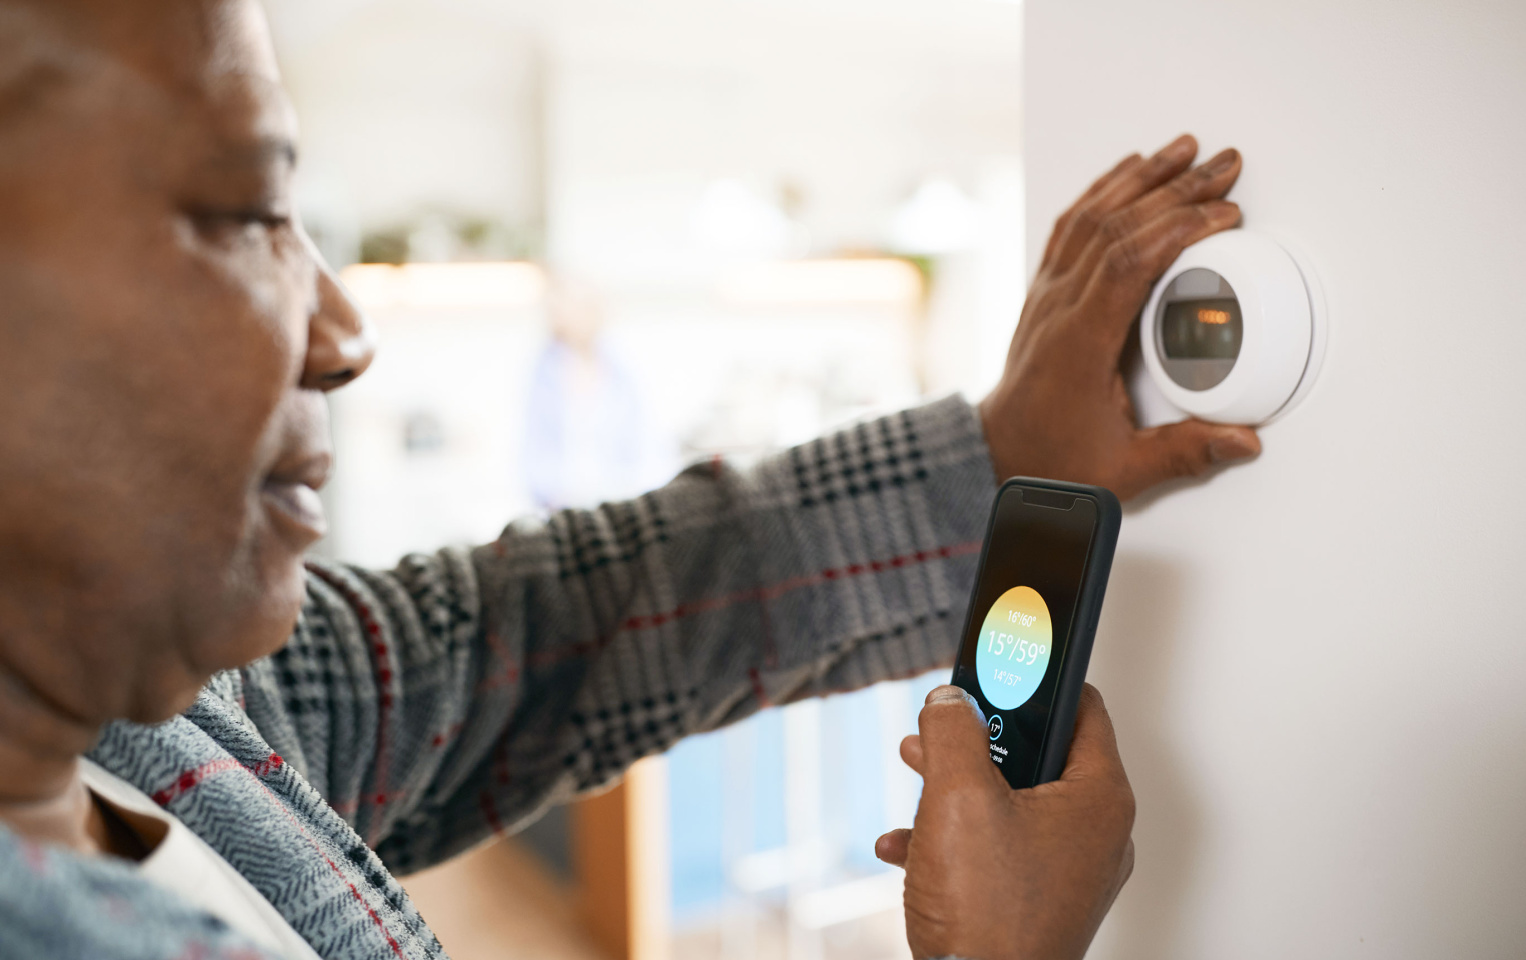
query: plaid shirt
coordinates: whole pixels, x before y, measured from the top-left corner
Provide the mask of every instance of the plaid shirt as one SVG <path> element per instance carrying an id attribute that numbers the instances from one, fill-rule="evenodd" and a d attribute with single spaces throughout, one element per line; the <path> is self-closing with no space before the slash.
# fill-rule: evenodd
<path id="1" fill-rule="evenodd" d="M 531 821 L 546 807 L 612 780 L 637 759 L 771 705 L 919 672 L 951 658 L 995 482 L 976 413 L 953 398 L 833 433 L 740 473 L 718 461 L 689 468 L 666 487 L 635 500 L 511 524 L 492 545 L 407 557 L 390 573 L 311 563 L 306 604 L 289 644 L 268 658 L 214 678 L 190 711 L 160 726 L 113 723 L 90 756 L 147 793 L 227 859 L 328 960 L 442 957 L 444 952 L 392 874 L 415 871 Z M 218 921 L 144 880 L 126 863 L 31 843 L 0 827 L 0 958 L 120 960 L 267 956 Z"/>

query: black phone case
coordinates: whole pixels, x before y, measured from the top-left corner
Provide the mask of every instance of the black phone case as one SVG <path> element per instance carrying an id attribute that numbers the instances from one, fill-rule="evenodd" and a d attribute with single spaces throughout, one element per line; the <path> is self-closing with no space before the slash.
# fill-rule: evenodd
<path id="1" fill-rule="evenodd" d="M 1035 785 L 1059 779 L 1068 756 L 1080 694 L 1083 687 L 1121 525 L 1121 506 L 1115 495 L 1105 488 L 1062 481 L 1015 477 L 1002 484 L 993 503 L 965 621 L 960 636 L 966 639 L 975 610 L 981 576 L 984 572 L 1001 498 L 1011 490 L 1030 489 L 1071 494 L 1088 498 L 1096 504 L 1097 520 L 1089 545 L 1070 638 L 1060 664 L 1055 696 L 1041 748 Z M 962 647 L 953 672 L 956 686 L 964 653 Z"/>

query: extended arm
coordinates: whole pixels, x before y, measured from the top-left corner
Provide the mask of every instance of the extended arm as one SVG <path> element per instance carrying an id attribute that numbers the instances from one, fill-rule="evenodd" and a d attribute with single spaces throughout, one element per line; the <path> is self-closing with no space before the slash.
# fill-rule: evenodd
<path id="1" fill-rule="evenodd" d="M 313 564 L 304 615 L 288 647 L 243 671 L 247 710 L 277 751 L 298 767 L 397 871 L 421 868 L 526 819 L 544 806 L 611 779 L 640 757 L 771 704 L 918 672 L 950 658 L 995 481 L 978 417 L 962 400 L 952 399 L 843 430 L 739 472 L 719 462 L 692 467 L 666 487 L 632 501 L 512 525 L 491 546 L 408 557 L 391 573 Z"/>

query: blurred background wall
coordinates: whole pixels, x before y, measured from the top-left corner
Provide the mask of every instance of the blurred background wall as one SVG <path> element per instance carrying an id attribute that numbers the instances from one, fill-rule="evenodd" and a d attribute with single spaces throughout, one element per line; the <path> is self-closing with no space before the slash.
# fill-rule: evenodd
<path id="1" fill-rule="evenodd" d="M 1053 219 L 1096 171 L 1122 154 L 1191 129 L 1209 153 L 1231 143 L 1245 153 L 1245 172 L 1234 193 L 1249 226 L 1275 231 L 1304 247 L 1328 294 L 1331 342 L 1319 383 L 1301 406 L 1263 432 L 1265 453 L 1253 464 L 1135 505 L 1126 517 L 1091 674 L 1107 695 L 1138 798 L 1137 867 L 1090 955 L 1100 958 L 1521 957 L 1526 950 L 1526 696 L 1526 654 L 1520 610 L 1526 555 L 1526 509 L 1516 492 L 1526 460 L 1525 300 L 1522 296 L 1526 207 L 1526 7 L 1517 2 L 1389 3 L 1319 0 L 1260 3 L 1031 0 L 1026 9 L 1026 152 L 1030 266 Z"/>
<path id="2" fill-rule="evenodd" d="M 383 345 L 371 373 L 332 401 L 338 469 L 327 491 L 333 532 L 320 549 L 343 560 L 388 567 L 407 551 L 491 539 L 515 515 L 631 495 L 666 481 L 683 463 L 719 455 L 744 463 L 851 419 L 960 389 L 977 397 L 998 373 L 1023 296 L 1022 7 L 997 0 L 652 0 L 267 0 L 279 57 L 304 130 L 299 199 L 308 228 L 378 327 Z M 453 956 L 758 960 L 904 956 L 899 875 L 872 860 L 872 841 L 881 830 L 910 823 L 918 785 L 894 753 L 939 674 L 773 712 L 646 762 L 614 795 L 551 814 L 515 839 L 406 881 Z"/>

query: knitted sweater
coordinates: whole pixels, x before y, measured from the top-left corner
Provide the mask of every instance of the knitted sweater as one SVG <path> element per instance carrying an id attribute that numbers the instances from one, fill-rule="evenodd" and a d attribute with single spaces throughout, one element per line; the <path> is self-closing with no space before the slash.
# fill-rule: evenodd
<path id="1" fill-rule="evenodd" d="M 547 807 L 616 778 L 631 763 L 688 735 L 735 721 L 765 706 L 916 673 L 951 658 L 995 482 L 977 418 L 966 402 L 953 398 L 840 431 L 739 472 L 718 461 L 690 468 L 665 487 L 635 500 L 511 524 L 492 545 L 407 557 L 390 573 L 312 562 L 305 605 L 288 645 L 272 656 L 214 678 L 188 712 L 158 726 L 115 723 L 106 729 L 91 759 L 142 789 L 216 849 L 328 960 L 442 957 L 440 945 L 395 879 L 526 824 Z M 0 960 L 123 960 L 268 957 L 216 919 L 142 879 L 125 863 L 31 843 L 0 827 Z"/>

